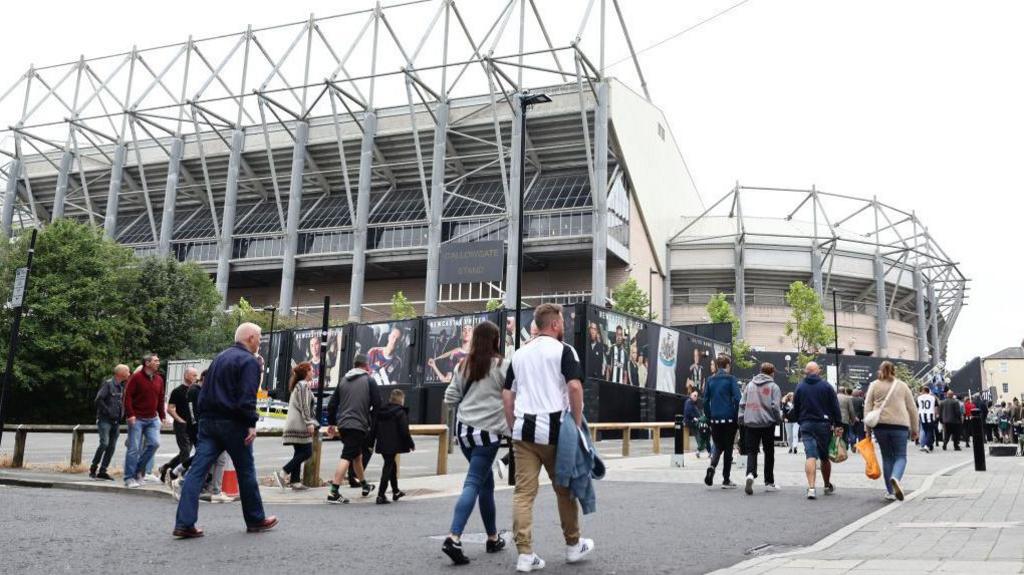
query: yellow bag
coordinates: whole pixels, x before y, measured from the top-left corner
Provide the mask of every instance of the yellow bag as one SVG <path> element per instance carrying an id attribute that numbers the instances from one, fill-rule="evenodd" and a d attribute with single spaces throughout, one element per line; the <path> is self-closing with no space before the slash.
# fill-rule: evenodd
<path id="1" fill-rule="evenodd" d="M 868 478 L 873 479 L 878 479 L 881 475 L 881 470 L 876 455 L 874 445 L 869 435 L 868 436 L 856 443 L 857 453 L 861 455 L 865 462 L 865 473 Z"/>

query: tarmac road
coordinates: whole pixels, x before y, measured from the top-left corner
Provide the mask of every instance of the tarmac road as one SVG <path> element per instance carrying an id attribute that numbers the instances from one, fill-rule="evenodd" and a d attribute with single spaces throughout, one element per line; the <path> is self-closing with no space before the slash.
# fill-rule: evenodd
<path id="1" fill-rule="evenodd" d="M 454 497 L 405 500 L 385 507 L 366 500 L 343 506 L 313 505 L 275 505 L 267 510 L 281 519 L 280 527 L 267 534 L 246 535 L 239 505 L 202 505 L 199 524 L 208 530 L 205 539 L 181 541 L 171 539 L 175 502 L 150 497 L 0 486 L 0 549 L 4 549 L 3 573 L 191 572 L 244 574 L 293 572 L 384 573 L 513 573 L 515 554 L 511 547 L 500 555 L 485 555 L 482 544 L 469 543 L 471 533 L 483 530 L 477 515 L 467 527 L 467 553 L 474 561 L 467 569 L 456 570 L 440 552 L 441 538 L 448 529 Z M 598 485 L 598 512 L 584 519 L 584 534 L 596 540 L 596 549 L 587 563 L 566 566 L 551 488 L 543 486 L 535 512 L 536 551 L 549 562 L 544 573 L 705 573 L 749 558 L 744 551 L 764 544 L 787 547 L 808 545 L 883 505 L 875 490 L 839 488 L 837 495 L 807 502 L 801 489 L 787 488 L 778 493 L 755 492 L 755 496 L 700 485 L 604 481 Z M 506 490 L 497 494 L 499 527 L 510 528 L 511 494 Z"/>

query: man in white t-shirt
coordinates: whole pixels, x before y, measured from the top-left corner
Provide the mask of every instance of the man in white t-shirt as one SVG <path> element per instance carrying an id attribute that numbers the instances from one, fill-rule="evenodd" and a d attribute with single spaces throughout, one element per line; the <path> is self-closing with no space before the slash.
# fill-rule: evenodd
<path id="1" fill-rule="evenodd" d="M 566 546 L 566 559 L 570 564 L 579 561 L 594 548 L 593 540 L 580 538 L 579 509 L 568 488 L 554 486 L 556 451 L 559 431 L 563 415 L 568 409 L 577 426 L 582 424 L 583 391 L 581 382 L 584 376 L 575 349 L 563 342 L 564 324 L 561 305 L 543 303 L 534 310 L 534 318 L 539 335 L 514 355 L 508 370 L 503 394 L 505 415 L 512 433 L 515 457 L 514 522 L 513 528 L 518 552 L 517 571 L 526 572 L 542 569 L 546 563 L 533 552 L 532 537 L 533 506 L 538 490 L 541 467 L 546 470 L 556 493 L 559 515 Z"/>
<path id="2" fill-rule="evenodd" d="M 936 438 L 938 405 L 937 399 L 931 392 L 928 386 L 922 386 L 922 389 L 916 401 L 921 425 L 921 435 L 919 441 L 921 451 L 929 452 L 933 451 Z"/>

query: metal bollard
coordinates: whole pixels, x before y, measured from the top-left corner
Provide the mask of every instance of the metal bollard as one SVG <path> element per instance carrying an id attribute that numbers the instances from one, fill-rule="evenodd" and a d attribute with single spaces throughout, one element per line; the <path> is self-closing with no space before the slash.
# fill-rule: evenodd
<path id="1" fill-rule="evenodd" d="M 671 467 L 684 467 L 684 455 L 687 437 L 686 428 L 682 414 L 676 414 L 674 424 L 674 450 L 670 462 Z"/>
<path id="2" fill-rule="evenodd" d="M 983 430 L 983 423 L 980 416 L 981 412 L 979 408 L 975 408 L 971 410 L 970 431 L 973 442 L 973 450 L 975 469 L 977 471 L 986 471 Z"/>

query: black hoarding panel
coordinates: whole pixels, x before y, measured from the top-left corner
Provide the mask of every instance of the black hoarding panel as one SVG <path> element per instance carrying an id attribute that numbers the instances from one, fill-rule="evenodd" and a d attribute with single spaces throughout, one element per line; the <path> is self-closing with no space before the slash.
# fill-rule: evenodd
<path id="1" fill-rule="evenodd" d="M 515 350 L 515 310 L 505 310 L 503 337 L 504 354 L 506 358 L 511 358 Z M 563 341 L 576 347 L 575 343 L 577 330 L 577 307 L 573 305 L 565 305 L 562 309 L 564 328 L 564 334 Z M 526 344 L 535 336 L 537 331 L 536 326 L 533 322 L 533 308 L 523 308 L 520 312 L 520 316 L 523 327 L 520 333 L 521 344 Z"/>
<path id="2" fill-rule="evenodd" d="M 582 358 L 585 374 L 588 380 L 603 381 L 636 387 L 646 387 L 650 378 L 649 361 L 651 324 L 626 315 L 594 306 L 587 306 L 587 326 L 584 338 Z"/>
<path id="3" fill-rule="evenodd" d="M 303 362 L 309 362 L 312 366 L 312 379 L 311 388 L 316 395 L 319 384 L 320 370 L 325 368 L 324 391 L 325 396 L 330 394 L 344 373 L 341 360 L 345 329 L 341 326 L 328 329 L 326 364 L 321 366 L 321 352 L 320 330 L 316 329 L 298 330 L 284 333 L 290 333 L 290 350 L 289 373 L 291 368 Z"/>
<path id="4" fill-rule="evenodd" d="M 290 374 L 289 356 L 290 358 L 290 333 L 278 331 L 271 334 L 266 333 L 262 335 L 260 344 L 259 355 L 262 359 L 263 366 L 261 387 L 269 392 L 271 397 L 280 401 L 289 401 L 287 385 Z"/>
<path id="5" fill-rule="evenodd" d="M 417 352 L 416 343 L 419 324 L 419 320 L 397 320 L 389 322 L 358 324 L 353 327 L 352 345 L 346 349 L 349 367 L 356 353 L 366 355 L 370 373 L 379 386 L 411 385 L 416 383 Z"/>

